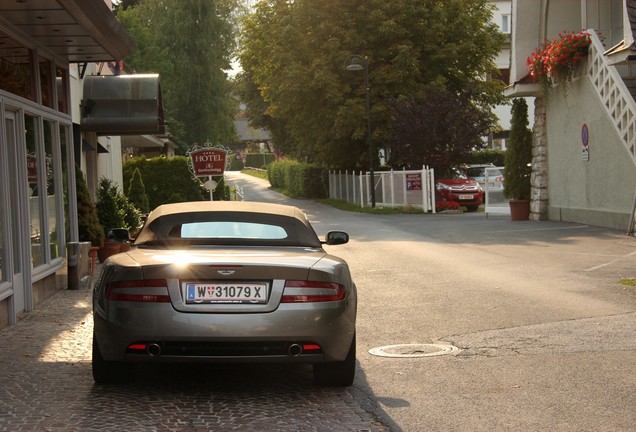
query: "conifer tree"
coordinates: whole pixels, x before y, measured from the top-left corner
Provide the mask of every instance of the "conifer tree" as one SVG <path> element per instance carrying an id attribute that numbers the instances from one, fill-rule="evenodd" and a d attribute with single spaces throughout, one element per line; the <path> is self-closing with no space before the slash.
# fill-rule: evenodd
<path id="1" fill-rule="evenodd" d="M 528 126 L 528 108 L 524 98 L 518 98 L 513 101 L 512 110 L 512 117 L 510 135 L 507 145 L 505 158 L 504 181 L 504 194 L 507 198 L 517 200 L 529 200 L 531 192 L 530 178 L 532 170 L 531 164 L 532 160 L 532 132 Z"/>
<path id="2" fill-rule="evenodd" d="M 147 213 L 150 211 L 149 206 L 149 202 L 148 197 L 146 193 L 145 186 L 139 168 L 135 168 L 131 179 L 129 188 L 127 196 L 131 203 L 137 207 L 142 213 Z"/>
<path id="3" fill-rule="evenodd" d="M 105 237 L 104 230 L 99 221 L 95 206 L 89 193 L 85 179 L 81 170 L 77 164 L 75 168 L 78 219 L 79 241 L 90 241 L 92 246 L 101 246 Z"/>

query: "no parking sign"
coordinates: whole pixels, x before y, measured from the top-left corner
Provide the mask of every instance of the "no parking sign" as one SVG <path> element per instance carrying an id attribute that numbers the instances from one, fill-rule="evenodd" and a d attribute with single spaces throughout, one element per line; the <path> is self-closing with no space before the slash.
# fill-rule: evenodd
<path id="1" fill-rule="evenodd" d="M 581 135 L 582 143 L 582 160 L 585 161 L 589 161 L 589 130 L 587 124 L 583 124 L 582 129 Z"/>

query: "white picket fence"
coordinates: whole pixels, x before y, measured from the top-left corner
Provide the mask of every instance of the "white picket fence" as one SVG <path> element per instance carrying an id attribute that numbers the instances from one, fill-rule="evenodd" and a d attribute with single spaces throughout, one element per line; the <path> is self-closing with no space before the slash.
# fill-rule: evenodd
<path id="1" fill-rule="evenodd" d="M 374 188 L 377 207 L 401 207 L 410 206 L 422 208 L 422 211 L 435 213 L 435 191 L 434 170 L 425 167 L 421 170 L 383 171 L 374 173 Z M 346 201 L 364 207 L 371 207 L 371 200 L 369 182 L 369 173 L 342 172 L 330 171 L 329 176 L 329 198 Z"/>

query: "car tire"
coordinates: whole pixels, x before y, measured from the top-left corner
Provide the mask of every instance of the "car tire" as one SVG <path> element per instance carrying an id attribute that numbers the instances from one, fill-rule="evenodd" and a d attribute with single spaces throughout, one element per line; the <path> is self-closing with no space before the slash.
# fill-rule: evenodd
<path id="1" fill-rule="evenodd" d="M 92 355 L 92 372 L 94 381 L 99 384 L 116 384 L 130 382 L 134 377 L 134 372 L 133 365 L 131 364 L 120 362 L 113 362 L 104 360 L 94 337 L 93 336 Z"/>
<path id="2" fill-rule="evenodd" d="M 313 378 L 315 384 L 325 386 L 338 386 L 343 387 L 352 385 L 355 377 L 356 361 L 356 339 L 355 333 L 345 361 L 314 364 L 313 369 Z"/>

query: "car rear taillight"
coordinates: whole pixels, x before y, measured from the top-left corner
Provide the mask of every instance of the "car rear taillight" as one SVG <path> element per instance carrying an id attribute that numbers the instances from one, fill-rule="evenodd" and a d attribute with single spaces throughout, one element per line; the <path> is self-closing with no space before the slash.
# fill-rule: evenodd
<path id="1" fill-rule="evenodd" d="M 297 281 L 289 280 L 285 282 L 285 287 L 281 301 L 283 303 L 321 302 L 342 301 L 345 297 L 345 289 L 343 285 L 334 283 L 315 281 Z"/>
<path id="2" fill-rule="evenodd" d="M 130 281 L 121 281 L 109 283 L 106 290 L 106 299 L 117 301 L 142 302 L 170 302 L 166 280 L 134 280 Z"/>

